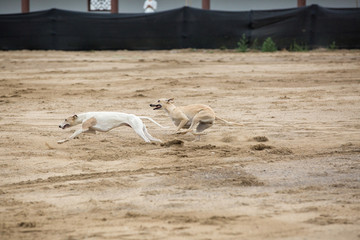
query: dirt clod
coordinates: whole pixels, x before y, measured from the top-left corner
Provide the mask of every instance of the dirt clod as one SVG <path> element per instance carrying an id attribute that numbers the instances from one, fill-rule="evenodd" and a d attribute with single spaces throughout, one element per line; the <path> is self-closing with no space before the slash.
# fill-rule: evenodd
<path id="1" fill-rule="evenodd" d="M 159 144 L 164 147 L 177 146 L 182 146 L 184 145 L 184 141 L 176 139 L 174 140 L 172 140 Z"/>
<path id="2" fill-rule="evenodd" d="M 20 222 L 19 224 L 18 222 L 18 227 L 28 228 L 32 228 L 36 227 L 36 223 L 34 222 Z"/>
<path id="3" fill-rule="evenodd" d="M 263 136 L 257 136 L 253 138 L 255 141 L 260 142 L 266 142 L 270 140 L 266 137 L 264 136 Z"/>
<path id="4" fill-rule="evenodd" d="M 264 144 L 260 143 L 262 144 L 257 144 L 250 147 L 252 150 L 261 151 L 265 149 L 271 149 L 274 147 L 267 145 Z"/>

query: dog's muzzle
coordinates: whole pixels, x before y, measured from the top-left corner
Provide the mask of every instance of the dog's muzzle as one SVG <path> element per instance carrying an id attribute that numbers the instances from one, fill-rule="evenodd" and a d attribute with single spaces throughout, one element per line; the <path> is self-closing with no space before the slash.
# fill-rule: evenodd
<path id="1" fill-rule="evenodd" d="M 154 107 L 153 111 L 154 110 L 157 110 L 162 108 L 162 105 L 160 104 L 150 104 L 150 107 Z"/>
<path id="2" fill-rule="evenodd" d="M 60 128 L 64 129 L 71 126 L 69 124 L 65 124 L 63 125 L 59 125 L 59 129 Z"/>

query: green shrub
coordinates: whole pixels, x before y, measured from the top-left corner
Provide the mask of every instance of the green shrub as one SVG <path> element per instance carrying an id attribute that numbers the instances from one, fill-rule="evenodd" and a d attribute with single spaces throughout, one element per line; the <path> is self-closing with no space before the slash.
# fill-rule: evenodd
<path id="1" fill-rule="evenodd" d="M 277 51 L 277 48 L 275 42 L 270 38 L 272 37 L 269 37 L 263 42 L 261 50 L 263 52 L 273 52 Z"/>
<path id="2" fill-rule="evenodd" d="M 242 36 L 240 40 L 237 44 L 238 45 L 237 50 L 237 51 L 242 52 L 246 52 L 248 49 L 248 45 L 247 41 L 248 42 L 245 34 L 242 34 Z"/>

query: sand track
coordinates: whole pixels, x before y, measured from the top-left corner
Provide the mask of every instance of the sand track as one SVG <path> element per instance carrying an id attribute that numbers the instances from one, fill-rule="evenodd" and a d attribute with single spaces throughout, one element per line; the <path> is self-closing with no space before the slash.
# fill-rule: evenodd
<path id="1" fill-rule="evenodd" d="M 0 239 L 359 239 L 360 213 L 360 51 L 314 51 L 302 53 L 238 53 L 226 51 L 174 50 L 170 51 L 107 51 L 97 52 L 25 51 L 0 52 Z M 152 117 L 161 124 L 171 127 L 165 130 L 144 119 L 149 132 L 154 136 L 163 140 L 165 144 L 146 144 L 131 129 L 121 128 L 105 133 L 81 135 L 78 139 L 59 145 L 55 142 L 70 135 L 75 129 L 62 130 L 57 127 L 67 115 L 88 111 L 119 111 Z M 174 97 L 177 105 L 201 103 L 210 105 L 218 115 L 228 120 L 242 123 L 243 127 L 229 126 L 218 123 L 208 130 L 201 142 L 193 142 L 194 136 L 173 134 L 175 129 L 165 113 L 151 110 L 149 104 L 162 97 Z"/>

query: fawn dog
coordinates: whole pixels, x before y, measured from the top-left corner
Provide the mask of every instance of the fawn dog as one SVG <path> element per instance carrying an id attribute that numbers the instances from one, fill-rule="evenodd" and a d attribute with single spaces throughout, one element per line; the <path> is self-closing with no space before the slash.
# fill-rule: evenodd
<path id="1" fill-rule="evenodd" d="M 190 132 L 196 136 L 200 141 L 200 135 L 204 135 L 203 131 L 208 128 L 212 126 L 215 120 L 219 120 L 229 125 L 233 125 L 242 126 L 242 125 L 238 123 L 230 122 L 217 116 L 216 115 L 212 108 L 207 105 L 199 104 L 192 104 L 178 107 L 174 105 L 174 99 L 173 98 L 169 99 L 160 99 L 154 104 L 150 104 L 150 107 L 153 107 L 153 110 L 158 110 L 163 109 L 170 117 L 173 122 L 177 128 L 176 133 L 180 134 L 184 134 Z M 179 131 L 183 128 L 188 129 L 184 131 Z"/>

